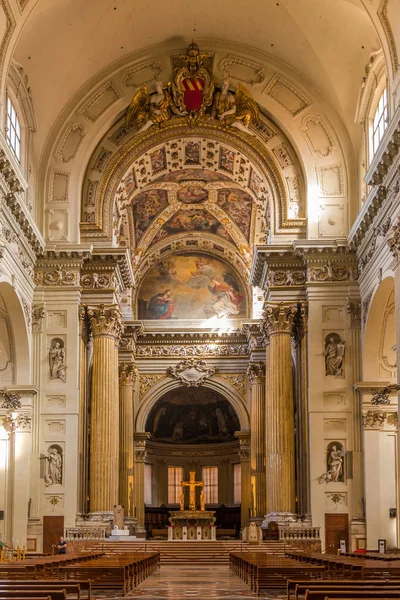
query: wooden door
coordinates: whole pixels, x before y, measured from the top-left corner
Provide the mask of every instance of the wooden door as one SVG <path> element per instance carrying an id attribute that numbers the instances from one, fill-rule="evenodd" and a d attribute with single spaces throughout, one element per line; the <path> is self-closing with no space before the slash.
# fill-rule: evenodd
<path id="1" fill-rule="evenodd" d="M 64 536 L 64 516 L 43 516 L 43 553 L 52 553 L 53 549 L 53 544 L 57 546 L 60 536 Z"/>
<path id="2" fill-rule="evenodd" d="M 325 552 L 335 554 L 340 547 L 340 540 L 346 540 L 346 548 L 349 552 L 348 537 L 348 514 L 325 514 Z"/>

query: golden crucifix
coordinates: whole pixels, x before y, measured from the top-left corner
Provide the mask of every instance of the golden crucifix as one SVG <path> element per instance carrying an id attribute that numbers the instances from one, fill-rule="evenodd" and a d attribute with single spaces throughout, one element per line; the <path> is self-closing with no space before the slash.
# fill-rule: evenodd
<path id="1" fill-rule="evenodd" d="M 196 487 L 203 487 L 205 482 L 201 481 L 195 482 L 195 475 L 196 475 L 195 471 L 189 471 L 189 481 L 181 481 L 182 491 L 182 495 L 183 497 L 184 488 L 189 486 L 189 510 L 196 510 Z M 182 503 L 181 501 L 181 510 L 183 510 Z"/>

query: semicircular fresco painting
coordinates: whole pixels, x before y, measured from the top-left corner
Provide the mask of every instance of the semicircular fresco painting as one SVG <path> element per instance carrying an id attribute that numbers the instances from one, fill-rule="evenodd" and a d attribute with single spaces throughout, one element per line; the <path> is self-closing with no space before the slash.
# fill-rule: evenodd
<path id="1" fill-rule="evenodd" d="M 231 267 L 221 260 L 201 254 L 189 254 L 172 257 L 159 262 L 148 271 L 141 285 L 138 295 L 138 318 L 153 320 L 190 319 L 208 319 L 214 317 L 247 317 L 247 307 L 246 296 L 243 284 Z"/>

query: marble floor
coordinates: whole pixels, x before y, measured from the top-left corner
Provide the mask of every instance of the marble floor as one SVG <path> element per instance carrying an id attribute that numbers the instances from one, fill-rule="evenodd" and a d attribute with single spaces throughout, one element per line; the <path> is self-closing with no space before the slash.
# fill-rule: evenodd
<path id="1" fill-rule="evenodd" d="M 141 584 L 124 598 L 139 598 L 143 600 L 178 600 L 192 598 L 202 600 L 236 600 L 244 598 L 258 598 L 250 590 L 246 584 L 231 572 L 228 565 L 176 566 L 164 565 L 155 573 Z M 271 590 L 271 594 L 258 596 L 259 600 L 282 598 L 286 597 L 283 591 L 279 594 Z M 121 598 L 115 596 L 107 595 L 106 598 Z"/>

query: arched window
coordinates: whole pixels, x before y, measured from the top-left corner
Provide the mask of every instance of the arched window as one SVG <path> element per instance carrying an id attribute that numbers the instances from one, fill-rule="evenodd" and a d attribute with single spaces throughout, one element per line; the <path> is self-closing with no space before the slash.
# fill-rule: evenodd
<path id="1" fill-rule="evenodd" d="M 378 147 L 388 123 L 388 111 L 387 92 L 387 88 L 385 87 L 379 99 L 378 103 L 373 119 L 372 144 L 373 150 L 373 154 L 375 154 L 378 148 Z"/>
<path id="2" fill-rule="evenodd" d="M 18 162 L 19 164 L 21 160 L 21 128 L 19 120 L 16 111 L 12 102 L 9 96 L 7 98 L 7 109 L 6 132 L 6 138 L 8 145 Z"/>

